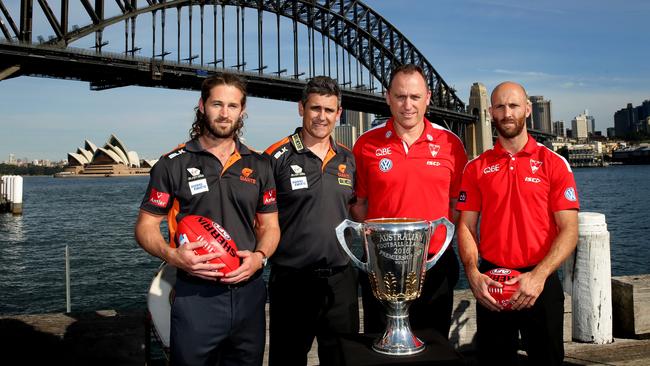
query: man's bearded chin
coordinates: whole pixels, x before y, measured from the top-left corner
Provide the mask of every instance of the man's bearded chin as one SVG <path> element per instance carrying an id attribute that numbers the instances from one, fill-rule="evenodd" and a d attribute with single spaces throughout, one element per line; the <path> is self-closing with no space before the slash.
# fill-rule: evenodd
<path id="1" fill-rule="evenodd" d="M 511 120 L 515 123 L 515 129 L 506 129 L 502 127 L 502 122 L 510 122 L 509 120 L 503 119 L 499 121 L 495 121 L 494 125 L 498 132 L 500 136 L 507 138 L 512 138 L 517 136 L 521 134 L 525 125 L 525 120 L 518 121 L 515 119 Z"/>
<path id="2" fill-rule="evenodd" d="M 235 132 L 238 128 L 240 124 L 239 120 L 238 122 L 231 124 L 232 127 L 226 130 L 221 130 L 213 128 L 208 118 L 204 114 L 203 119 L 203 126 L 207 132 L 211 135 L 216 138 L 223 138 L 221 139 L 230 138 L 234 138 Z M 231 122 L 229 119 L 220 119 L 215 122 L 220 122 L 224 120 Z"/>

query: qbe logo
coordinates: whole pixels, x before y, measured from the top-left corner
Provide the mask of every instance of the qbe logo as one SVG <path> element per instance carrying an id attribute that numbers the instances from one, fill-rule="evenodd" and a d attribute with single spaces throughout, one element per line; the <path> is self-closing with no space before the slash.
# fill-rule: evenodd
<path id="1" fill-rule="evenodd" d="M 380 160 L 379 165 L 379 169 L 383 172 L 387 172 L 392 169 L 393 165 L 393 164 L 391 160 L 387 158 L 384 158 Z"/>
<path id="2" fill-rule="evenodd" d="M 501 169 L 500 168 L 499 164 L 497 164 L 487 167 L 483 170 L 483 174 L 488 174 L 492 173 L 497 172 Z"/>

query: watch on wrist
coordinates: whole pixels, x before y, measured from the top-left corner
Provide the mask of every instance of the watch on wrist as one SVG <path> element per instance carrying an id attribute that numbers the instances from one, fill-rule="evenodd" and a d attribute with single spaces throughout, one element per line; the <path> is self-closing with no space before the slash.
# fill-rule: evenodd
<path id="1" fill-rule="evenodd" d="M 268 257 L 266 255 L 263 251 L 258 249 L 259 250 L 255 250 L 256 253 L 260 253 L 262 256 L 262 266 L 264 267 L 266 266 L 268 261 Z"/>

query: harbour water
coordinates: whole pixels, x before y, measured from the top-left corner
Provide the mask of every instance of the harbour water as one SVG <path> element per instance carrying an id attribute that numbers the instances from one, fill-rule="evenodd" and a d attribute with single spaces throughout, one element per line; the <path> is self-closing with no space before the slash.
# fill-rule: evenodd
<path id="1" fill-rule="evenodd" d="M 56 179 L 49 177 L 24 177 L 24 212 L 23 216 L 0 215 L 0 314 L 65 312 L 64 252 L 67 244 L 71 250 L 71 295 L 73 311 L 144 308 L 146 301 L 146 292 L 160 262 L 140 249 L 133 238 L 133 227 L 148 178 L 144 177 L 112 178 Z M 650 166 L 611 166 L 606 168 L 575 169 L 582 210 L 605 213 L 611 237 L 612 275 L 650 273 L 650 219 Z M 461 281 L 457 287 L 466 287 L 466 282 Z"/>

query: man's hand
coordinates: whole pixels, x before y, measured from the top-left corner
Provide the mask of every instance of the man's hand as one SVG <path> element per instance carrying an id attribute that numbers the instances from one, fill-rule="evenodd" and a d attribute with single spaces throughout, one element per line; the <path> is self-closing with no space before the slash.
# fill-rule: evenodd
<path id="1" fill-rule="evenodd" d="M 169 263 L 174 266 L 183 270 L 189 274 L 203 279 L 215 281 L 224 276 L 219 270 L 225 267 L 225 264 L 221 263 L 218 264 L 208 263 L 208 261 L 219 257 L 223 255 L 222 253 L 211 253 L 203 255 L 196 255 L 193 250 L 201 247 L 206 244 L 201 241 L 197 242 L 192 242 L 184 244 L 174 250 L 169 257 Z"/>
<path id="2" fill-rule="evenodd" d="M 468 281 L 471 289 L 477 301 L 486 308 L 492 311 L 500 311 L 504 308 L 492 297 L 488 291 L 488 286 L 503 287 L 502 283 L 492 280 L 490 277 L 479 272 L 477 268 L 474 268 L 471 273 L 467 273 Z"/>
<path id="3" fill-rule="evenodd" d="M 262 254 L 259 252 L 252 252 L 248 250 L 244 250 L 235 252 L 242 260 L 240 267 L 235 270 L 228 273 L 221 280 L 221 282 L 227 284 L 234 284 L 249 280 L 257 271 L 263 267 L 262 260 Z"/>
<path id="4" fill-rule="evenodd" d="M 513 295 L 510 300 L 512 304 L 512 310 L 520 310 L 532 307 L 543 290 L 545 285 L 546 277 L 538 274 L 534 271 L 524 273 L 505 282 L 505 284 L 510 285 L 519 282 L 519 288 Z"/>

